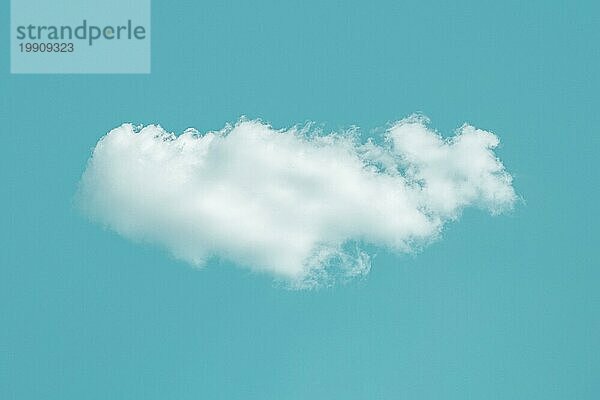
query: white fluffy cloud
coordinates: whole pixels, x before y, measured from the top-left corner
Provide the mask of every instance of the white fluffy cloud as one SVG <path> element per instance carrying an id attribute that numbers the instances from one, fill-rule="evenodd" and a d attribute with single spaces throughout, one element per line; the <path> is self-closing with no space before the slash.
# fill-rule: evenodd
<path id="1" fill-rule="evenodd" d="M 297 287 L 317 285 L 331 280 L 332 276 L 352 276 L 368 273 L 370 258 L 359 246 L 366 243 L 405 253 L 436 238 L 445 222 L 456 219 L 466 206 L 478 206 L 495 214 L 511 208 L 516 199 L 511 177 L 493 151 L 499 139 L 491 133 L 464 124 L 451 139 L 444 139 L 428 128 L 423 118 L 411 117 L 391 125 L 378 145 L 370 140 L 363 144 L 354 133 L 314 134 L 305 129 L 276 130 L 260 121 L 243 120 L 218 132 L 199 133 L 193 129 L 176 136 L 154 125 L 138 128 L 127 123 L 111 131 L 97 143 L 80 183 L 79 198 L 81 206 L 90 217 L 126 237 L 163 245 L 176 257 L 200 267 L 215 256 L 258 271 L 264 271 Z"/>

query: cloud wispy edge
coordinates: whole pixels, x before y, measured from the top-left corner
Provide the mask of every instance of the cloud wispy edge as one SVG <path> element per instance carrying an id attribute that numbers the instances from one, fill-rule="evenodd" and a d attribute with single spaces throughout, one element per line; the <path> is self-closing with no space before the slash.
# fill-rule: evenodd
<path id="1" fill-rule="evenodd" d="M 242 119 L 220 131 L 201 134 L 191 129 L 177 136 L 154 125 L 139 127 L 123 123 L 98 141 L 81 179 L 77 196 L 79 205 L 89 217 L 128 238 L 162 245 L 176 257 L 201 267 L 212 257 L 219 257 L 256 271 L 266 272 L 296 288 L 313 287 L 368 273 L 371 266 L 369 255 L 360 247 L 364 243 L 387 248 L 397 252 L 409 252 L 436 239 L 446 222 L 458 219 L 464 207 L 475 206 L 496 214 L 512 209 L 516 199 L 512 178 L 494 152 L 499 140 L 494 134 L 464 124 L 453 137 L 445 139 L 429 128 L 424 117 L 412 116 L 391 125 L 378 143 L 370 139 L 363 143 L 353 132 L 317 134 L 306 128 L 275 129 L 262 121 Z"/>

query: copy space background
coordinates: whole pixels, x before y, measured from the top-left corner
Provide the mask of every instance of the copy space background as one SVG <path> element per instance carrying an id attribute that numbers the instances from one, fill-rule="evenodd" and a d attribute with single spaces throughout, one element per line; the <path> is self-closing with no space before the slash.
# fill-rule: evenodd
<path id="1" fill-rule="evenodd" d="M 598 9 L 593 1 L 569 2 L 536 1 L 472 2 L 389 1 L 347 2 L 300 1 L 290 2 L 170 2 L 152 1 L 152 73 L 148 75 L 9 75 L 8 29 L 4 30 L 0 58 L 1 183 L 0 266 L 0 399 L 596 399 L 600 397 L 600 271 L 598 267 L 598 205 L 599 91 Z M 332 130 L 358 124 L 365 132 L 416 111 L 427 113 L 434 127 L 447 135 L 466 121 L 499 134 L 503 144 L 498 153 L 515 179 L 515 187 L 525 199 L 511 215 L 492 218 L 480 211 L 467 211 L 461 221 L 448 227 L 443 239 L 416 256 L 396 256 L 380 250 L 368 278 L 320 291 L 284 291 L 269 279 L 221 262 L 196 271 L 153 246 L 134 244 L 85 220 L 75 212 L 71 200 L 91 149 L 101 136 L 122 122 L 157 123 L 176 133 L 191 125 L 202 131 L 219 128 L 242 115 L 264 118 L 278 128 L 312 119 Z M 8 28 L 8 2 L 3 2 L 0 25 Z"/>

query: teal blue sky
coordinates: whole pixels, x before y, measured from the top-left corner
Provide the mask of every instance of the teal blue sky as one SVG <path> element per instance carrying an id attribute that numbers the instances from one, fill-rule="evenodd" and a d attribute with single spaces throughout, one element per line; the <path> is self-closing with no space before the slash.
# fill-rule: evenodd
<path id="1" fill-rule="evenodd" d="M 8 2 L 3 2 L 0 24 L 5 27 L 0 56 L 0 99 L 2 208 L 0 267 L 0 399 L 596 399 L 600 397 L 600 276 L 597 245 L 599 116 L 600 54 L 597 43 L 599 7 L 593 2 L 518 1 L 492 2 L 328 2 L 307 0 L 294 2 L 152 2 L 152 73 L 148 75 L 9 75 Z M 101 136 L 122 122 L 159 123 L 170 131 L 217 129 L 242 115 L 261 118 L 280 128 L 308 120 L 336 129 L 358 124 L 366 131 L 420 111 L 431 117 L 432 126 L 447 136 L 465 121 L 498 134 L 503 144 L 498 151 L 523 199 L 511 214 L 495 217 L 474 209 L 446 228 L 442 239 L 415 256 L 399 256 L 380 251 L 367 278 L 317 291 L 284 291 L 269 279 L 225 263 L 213 263 L 199 272 L 152 246 L 134 244 L 79 217 L 71 202 L 92 147 Z"/>

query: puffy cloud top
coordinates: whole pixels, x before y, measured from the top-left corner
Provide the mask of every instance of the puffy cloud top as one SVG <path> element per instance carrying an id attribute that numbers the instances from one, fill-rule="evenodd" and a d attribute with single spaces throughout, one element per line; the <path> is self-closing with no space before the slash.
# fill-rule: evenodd
<path id="1" fill-rule="evenodd" d="M 500 143 L 494 134 L 464 124 L 451 139 L 444 139 L 427 127 L 424 118 L 411 117 L 391 125 L 379 145 L 370 139 L 364 144 L 351 132 L 320 135 L 305 129 L 276 130 L 263 122 L 243 120 L 220 131 L 203 134 L 189 129 L 178 137 L 154 125 L 141 128 L 125 124 L 111 131 L 97 143 L 80 183 L 79 196 L 81 207 L 92 218 L 126 237 L 163 245 L 176 257 L 202 267 L 210 257 L 221 257 L 242 266 L 269 273 L 295 287 L 307 287 L 329 282 L 336 276 L 348 277 L 368 273 L 371 259 L 359 246 L 365 243 L 381 246 L 400 252 L 407 252 L 436 238 L 447 221 L 457 219 L 464 207 L 473 205 L 498 213 L 511 208 L 516 198 L 511 178 L 492 150 Z"/>

